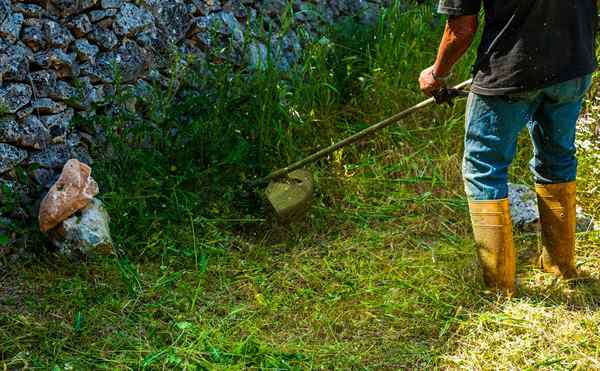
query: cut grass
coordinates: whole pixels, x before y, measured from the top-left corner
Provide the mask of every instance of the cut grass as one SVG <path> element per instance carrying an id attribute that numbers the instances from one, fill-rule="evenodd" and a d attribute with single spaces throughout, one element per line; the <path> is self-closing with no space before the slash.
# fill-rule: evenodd
<path id="1" fill-rule="evenodd" d="M 320 181 L 323 196 L 341 201 L 325 207 L 326 199 L 321 198 L 306 224 L 283 230 L 276 226 L 247 237 L 226 236 L 202 243 L 204 259 L 170 257 L 162 261 L 99 260 L 80 264 L 60 260 L 36 261 L 27 268 L 13 269 L 12 278 L 21 282 L 21 303 L 3 303 L 6 310 L 0 317 L 0 343 L 7 369 L 21 367 L 93 369 L 183 368 L 231 369 L 356 368 L 379 369 L 450 367 L 471 369 L 522 368 L 596 368 L 598 345 L 596 311 L 600 286 L 596 282 L 573 289 L 556 282 L 530 265 L 527 253 L 536 248 L 536 237 L 520 236 L 520 273 L 524 296 L 509 302 L 482 294 L 472 242 L 469 238 L 464 201 L 447 191 L 438 196 L 418 197 L 432 190 L 429 178 L 424 184 L 414 178 L 399 182 L 374 181 L 370 176 L 357 175 L 350 178 L 336 178 Z M 581 237 L 577 254 L 591 269 L 599 263 L 597 234 Z M 193 245 L 194 237 L 190 226 L 180 232 Z"/>
<path id="2" fill-rule="evenodd" d="M 283 227 L 261 213 L 243 213 L 231 199 L 237 188 L 222 180 L 237 181 L 240 170 L 251 176 L 340 137 L 421 99 L 413 77 L 434 58 L 432 44 L 440 30 L 431 31 L 432 8 L 419 8 L 387 24 L 364 49 L 330 55 L 316 45 L 300 77 L 285 80 L 296 88 L 285 89 L 273 83 L 279 76 L 264 75 L 258 83 L 239 80 L 218 90 L 223 95 L 214 110 L 200 106 L 213 122 L 187 111 L 185 118 L 197 123 L 188 128 L 223 140 L 247 121 L 225 123 L 226 118 L 242 119 L 250 112 L 266 142 L 260 143 L 280 157 L 265 158 L 253 169 L 231 155 L 225 158 L 208 150 L 207 138 L 178 148 L 179 153 L 166 155 L 123 147 L 118 161 L 104 163 L 97 172 L 113 220 L 112 227 L 119 256 L 86 261 L 74 261 L 42 254 L 3 266 L 0 272 L 0 364 L 5 369 L 134 369 L 280 369 L 582 369 L 598 369 L 598 281 L 572 288 L 533 268 L 537 236 L 517 235 L 522 297 L 508 301 L 485 293 L 481 286 L 460 175 L 463 102 L 452 109 L 438 107 L 413 117 L 370 140 L 341 151 L 312 168 L 317 176 L 318 197 L 305 221 Z M 597 145 L 592 145 L 583 155 L 580 170 L 580 204 L 598 217 Z M 599 235 L 595 232 L 578 236 L 578 259 L 597 280 Z M 515 181 L 531 181 L 524 165 L 532 150 L 524 139 L 510 177 Z M 259 94 L 234 111 L 239 100 L 234 93 L 255 89 Z M 226 148 L 241 156 L 254 150 L 234 144 Z M 458 67 L 456 80 L 466 77 L 468 61 Z M 295 110 L 293 126 L 283 122 Z M 218 194 L 205 183 L 214 179 Z M 599 111 L 590 103 L 593 120 Z M 593 141 L 592 131 L 581 136 Z M 288 149 L 290 137 L 298 144 Z"/>

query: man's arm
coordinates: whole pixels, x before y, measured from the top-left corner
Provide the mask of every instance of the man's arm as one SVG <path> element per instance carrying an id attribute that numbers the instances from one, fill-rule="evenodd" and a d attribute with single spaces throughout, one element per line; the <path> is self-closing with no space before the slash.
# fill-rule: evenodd
<path id="1" fill-rule="evenodd" d="M 445 79 L 450 73 L 453 67 L 469 48 L 476 34 L 478 25 L 478 17 L 475 15 L 467 16 L 450 16 L 447 22 L 444 34 L 440 44 L 436 60 L 434 65 L 422 71 L 419 80 L 421 90 L 427 95 L 431 95 L 445 86 Z"/>

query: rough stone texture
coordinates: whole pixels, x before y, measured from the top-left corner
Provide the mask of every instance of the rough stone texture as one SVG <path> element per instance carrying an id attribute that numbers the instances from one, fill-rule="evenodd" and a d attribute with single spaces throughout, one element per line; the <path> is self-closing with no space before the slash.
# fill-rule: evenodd
<path id="1" fill-rule="evenodd" d="M 66 255 L 81 254 L 86 256 L 103 255 L 109 255 L 113 253 L 113 242 L 110 234 L 110 230 L 109 226 L 110 218 L 101 201 L 97 199 L 93 199 L 87 206 L 73 216 L 64 221 L 51 236 L 51 240 L 58 248 L 61 253 Z"/>
<path id="2" fill-rule="evenodd" d="M 0 120 L 0 141 L 4 143 L 17 143 L 20 139 L 22 134 L 21 131 L 21 126 L 14 120 L 9 118 L 5 118 Z"/>
<path id="3" fill-rule="evenodd" d="M 58 179 L 55 179 L 55 172 L 49 169 L 41 168 L 33 170 L 32 174 L 33 180 L 45 189 L 51 188 L 51 185 Z"/>
<path id="4" fill-rule="evenodd" d="M 81 68 L 84 75 L 91 79 L 92 83 L 110 83 L 114 81 L 114 77 L 117 66 L 116 67 L 117 59 L 117 54 L 113 52 L 102 52 L 97 57 L 94 63 L 89 62 L 81 65 Z"/>
<path id="5" fill-rule="evenodd" d="M 50 138 L 49 132 L 41 120 L 32 115 L 25 118 L 25 121 L 21 124 L 14 120 L 10 119 L 0 119 L 0 140 L 4 143 L 16 144 L 22 147 L 26 147 L 36 149 L 41 149 L 46 147 Z"/>
<path id="6" fill-rule="evenodd" d="M 75 77 L 79 76 L 80 71 L 80 67 L 76 62 L 76 55 L 73 53 L 69 54 L 60 49 L 51 49 L 48 54 L 48 60 L 49 66 L 57 71 L 58 77 L 62 79 Z"/>
<path id="7" fill-rule="evenodd" d="M 526 232 L 535 232 L 539 230 L 539 213 L 537 203 L 537 197 L 535 192 L 526 185 L 514 184 L 509 184 L 509 197 L 511 208 L 512 221 L 514 226 Z M 587 232 L 596 230 L 596 225 L 592 217 L 579 208 L 577 209 L 577 232 Z"/>
<path id="8" fill-rule="evenodd" d="M 127 36 L 133 36 L 138 33 L 147 29 L 154 23 L 154 19 L 151 13 L 146 10 L 131 3 L 125 3 L 120 9 L 119 13 L 116 18 L 115 31 L 118 35 Z"/>
<path id="9" fill-rule="evenodd" d="M 96 23 L 100 21 L 110 17 L 114 17 L 117 14 L 118 10 L 116 9 L 106 9 L 102 10 L 96 10 L 92 11 L 89 13 L 91 22 Z"/>
<path id="10" fill-rule="evenodd" d="M 94 6 L 97 2 L 97 0 L 47 0 L 52 3 L 54 6 L 61 11 L 62 17 L 67 16 L 81 13 L 81 12 Z"/>
<path id="11" fill-rule="evenodd" d="M 4 86 L 0 87 L 0 112 L 5 111 L 9 113 L 14 113 L 26 105 L 30 103 L 32 95 L 32 90 L 30 86 L 25 84 L 19 83 L 14 83 L 12 84 L 7 84 Z"/>
<path id="12" fill-rule="evenodd" d="M 186 4 L 182 3 L 168 2 L 164 2 L 164 4 L 154 8 L 154 15 L 157 21 L 156 23 L 158 28 L 162 30 L 164 35 L 168 38 L 171 43 L 182 39 L 185 35 L 189 26 L 188 25 L 192 17 L 187 8 Z"/>
<path id="13" fill-rule="evenodd" d="M 122 6 L 123 2 L 123 0 L 102 0 L 101 3 L 102 8 L 106 9 L 109 8 L 119 8 Z"/>
<path id="14" fill-rule="evenodd" d="M 63 104 L 55 101 L 49 98 L 40 98 L 32 102 L 32 107 L 35 112 L 42 115 L 47 114 L 54 114 L 62 112 L 66 109 L 66 106 Z"/>
<path id="15" fill-rule="evenodd" d="M 32 114 L 33 114 L 33 109 L 30 107 L 32 106 L 26 106 L 26 107 L 16 112 L 15 115 L 19 120 L 23 120 Z"/>
<path id="16" fill-rule="evenodd" d="M 31 148 L 38 150 L 44 149 L 48 145 L 50 138 L 50 133 L 42 121 L 36 116 L 32 115 L 27 117 L 21 125 L 22 131 L 21 137 L 16 142 L 21 146 Z"/>
<path id="17" fill-rule="evenodd" d="M 104 50 L 111 50 L 118 44 L 119 40 L 116 34 L 112 30 L 106 29 L 102 27 L 97 25 L 94 28 L 89 36 L 89 40 L 95 43 Z"/>
<path id="18" fill-rule="evenodd" d="M 102 142 L 99 128 L 75 128 L 76 116 L 91 116 L 99 112 L 116 112 L 123 107 L 110 106 L 118 76 L 122 91 L 131 91 L 134 96 L 124 104 L 124 109 L 134 111 L 138 98 L 148 95 L 153 86 L 168 88 L 174 53 L 181 55 L 181 66 L 193 64 L 194 69 L 208 72 L 207 66 L 212 63 L 230 62 L 244 70 L 262 68 L 271 60 L 279 69 L 287 69 L 299 60 L 303 47 L 311 36 L 315 40 L 328 24 L 345 15 L 359 15 L 364 18 L 372 17 L 384 0 L 338 0 L 324 1 L 302 0 L 193 0 L 0 0 L 0 184 L 21 181 L 21 173 L 29 174 L 32 186 L 16 184 L 14 188 L 27 195 L 23 200 L 40 200 L 40 188 L 48 188 L 68 160 L 74 158 L 89 164 L 93 163 L 86 146 Z M 281 18 L 291 4 L 294 11 L 294 23 L 282 30 Z M 21 218 L 28 213 L 19 211 L 14 214 Z M 14 171 L 17 165 L 25 171 Z M 203 85 L 197 89 L 211 88 Z"/>
<path id="19" fill-rule="evenodd" d="M 74 42 L 74 37 L 68 29 L 61 24 L 57 22 L 49 20 L 45 20 L 43 29 L 46 37 L 47 44 L 51 47 L 63 49 L 67 49 L 73 40 Z"/>
<path id="20" fill-rule="evenodd" d="M 34 4 L 15 3 L 17 4 L 13 4 L 13 11 L 24 14 L 26 17 L 35 18 L 39 18 L 43 16 L 45 12 L 43 7 L 39 5 Z"/>
<path id="21" fill-rule="evenodd" d="M 27 151 L 5 143 L 0 143 L 0 174 L 4 173 L 12 169 L 16 166 L 21 163 L 26 159 L 28 155 Z"/>
<path id="22" fill-rule="evenodd" d="M 134 81 L 141 77 L 147 70 L 150 64 L 150 56 L 135 42 L 130 40 L 126 40 L 119 49 L 115 57 L 121 77 L 121 81 L 127 83 Z"/>
<path id="23" fill-rule="evenodd" d="M 596 222 L 592 216 L 584 211 L 581 207 L 577 207 L 577 224 L 576 228 L 577 232 L 589 232 L 598 230 L 599 228 Z"/>
<path id="24" fill-rule="evenodd" d="M 0 24 L 4 21 L 7 16 L 11 14 L 11 2 L 8 0 L 0 0 Z"/>
<path id="25" fill-rule="evenodd" d="M 67 25 L 76 37 L 83 37 L 91 31 L 93 26 L 91 21 L 89 17 L 85 14 L 74 17 L 68 21 Z"/>
<path id="26" fill-rule="evenodd" d="M 38 165 L 42 167 L 53 169 L 60 169 L 71 157 L 71 149 L 66 143 L 59 142 L 59 143 L 50 145 L 45 149 L 41 151 L 31 153 L 30 159 L 28 160 L 29 164 L 33 164 Z"/>
<path id="27" fill-rule="evenodd" d="M 30 50 L 25 50 L 26 46 L 15 45 L 11 45 L 0 51 L 0 74 L 4 81 L 24 81 L 26 80 L 29 67 L 29 62 L 28 51 Z"/>
<path id="28" fill-rule="evenodd" d="M 11 43 L 15 43 L 19 38 L 20 33 L 24 18 L 23 14 L 19 13 L 15 13 L 7 16 L 4 20 L 0 25 L 0 36 L 6 40 Z"/>
<path id="29" fill-rule="evenodd" d="M 534 191 L 526 185 L 516 184 L 509 184 L 509 197 L 511 208 L 512 221 L 514 226 L 522 230 L 532 232 L 538 230 L 539 214 L 537 203 L 537 197 Z"/>
<path id="30" fill-rule="evenodd" d="M 50 132 L 51 142 L 56 144 L 65 142 L 66 135 L 70 132 L 72 120 L 74 116 L 74 109 L 68 109 L 63 112 L 59 114 L 53 115 L 43 116 L 39 117 L 49 131 Z"/>
<path id="31" fill-rule="evenodd" d="M 78 102 L 77 97 L 78 97 L 76 89 L 67 82 L 60 79 L 53 87 L 49 94 L 50 97 L 61 101 L 66 101 L 67 105 L 68 103 L 77 104 Z"/>
<path id="32" fill-rule="evenodd" d="M 74 50 L 76 53 L 79 61 L 84 62 L 89 62 L 94 64 L 96 56 L 99 52 L 99 47 L 91 43 L 86 39 L 79 39 L 75 41 Z"/>
<path id="33" fill-rule="evenodd" d="M 93 198 L 98 194 L 98 185 L 91 176 L 91 168 L 75 159 L 71 159 L 66 163 L 58 180 L 52 187 L 41 203 L 39 213 L 39 224 L 41 232 L 47 232 L 55 227 L 75 213 L 88 205 Z"/>
<path id="34" fill-rule="evenodd" d="M 54 90 L 57 83 L 57 75 L 55 71 L 49 70 L 41 70 L 39 71 L 33 72 L 29 75 L 30 77 L 33 88 L 33 95 L 39 98 L 44 98 L 49 96 L 50 92 Z"/>
<path id="35" fill-rule="evenodd" d="M 45 35 L 43 31 L 41 22 L 37 22 L 24 28 L 21 37 L 23 42 L 34 51 L 40 50 L 46 47 L 46 40 Z"/>

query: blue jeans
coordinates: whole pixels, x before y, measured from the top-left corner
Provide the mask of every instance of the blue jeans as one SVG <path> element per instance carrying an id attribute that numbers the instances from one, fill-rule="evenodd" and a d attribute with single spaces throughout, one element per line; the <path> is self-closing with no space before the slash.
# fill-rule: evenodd
<path id="1" fill-rule="evenodd" d="M 582 108 L 583 99 L 591 85 L 592 77 L 589 75 L 539 90 L 503 96 L 485 96 L 470 94 L 467 105 L 466 122 L 465 149 L 463 164 L 463 174 L 467 196 L 472 200 L 496 200 L 508 197 L 508 169 L 515 155 L 518 136 L 522 129 L 527 125 L 533 144 L 534 152 L 530 167 L 537 183 L 550 184 L 569 182 L 576 180 L 577 164 L 575 144 L 576 124 Z"/>

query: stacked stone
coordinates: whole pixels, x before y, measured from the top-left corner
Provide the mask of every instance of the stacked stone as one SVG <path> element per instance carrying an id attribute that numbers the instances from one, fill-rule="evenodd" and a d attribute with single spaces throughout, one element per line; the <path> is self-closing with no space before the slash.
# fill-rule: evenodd
<path id="1" fill-rule="evenodd" d="M 67 0 L 0 0 L 0 181 L 3 190 L 11 190 L 26 204 L 34 192 L 25 185 L 36 184 L 38 189 L 47 189 L 54 183 L 62 166 L 72 157 L 90 165 L 88 147 L 94 140 L 94 134 L 74 130 L 73 119 L 78 115 L 92 114 L 98 107 L 103 107 L 115 91 L 116 78 L 120 84 L 143 87 L 154 81 L 165 82 L 164 74 L 171 61 L 167 56 L 175 51 L 194 56 L 196 60 L 209 63 L 223 49 L 228 53 L 220 56 L 238 64 L 246 64 L 258 69 L 269 57 L 281 68 L 287 68 L 298 60 L 303 41 L 319 34 L 325 25 L 344 15 L 357 14 L 367 19 L 375 14 L 380 1 L 350 0 L 307 1 L 293 0 Z M 15 216 L 28 217 L 21 209 Z M 23 181 L 23 172 L 33 182 Z M 0 204 L 8 201 L 0 197 Z"/>

